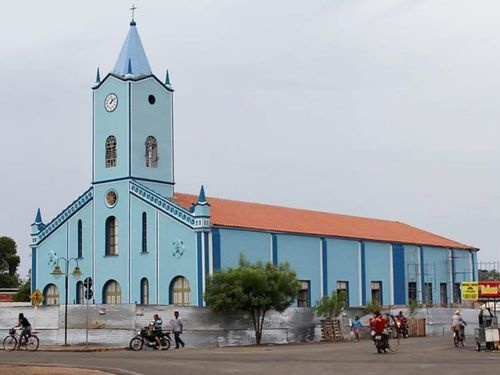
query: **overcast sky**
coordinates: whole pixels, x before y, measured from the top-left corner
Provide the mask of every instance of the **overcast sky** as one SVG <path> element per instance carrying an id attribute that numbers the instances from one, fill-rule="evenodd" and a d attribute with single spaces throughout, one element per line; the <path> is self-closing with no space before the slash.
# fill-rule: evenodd
<path id="1" fill-rule="evenodd" d="M 499 0 L 162 0 L 137 0 L 136 24 L 153 71 L 162 81 L 168 68 L 175 91 L 174 104 L 176 191 L 197 194 L 202 183 L 208 196 L 265 203 L 400 221 L 481 249 L 480 261 L 500 260 L 500 22 Z M 37 1 L 33 0 L 2 3 L 0 113 L 0 234 L 14 238 L 22 258 L 21 277 L 30 268 L 30 225 L 39 206 L 46 224 L 91 185 L 91 89 L 98 66 L 102 77 L 112 69 L 129 28 L 131 2 L 120 0 L 74 2 L 65 0 Z"/>

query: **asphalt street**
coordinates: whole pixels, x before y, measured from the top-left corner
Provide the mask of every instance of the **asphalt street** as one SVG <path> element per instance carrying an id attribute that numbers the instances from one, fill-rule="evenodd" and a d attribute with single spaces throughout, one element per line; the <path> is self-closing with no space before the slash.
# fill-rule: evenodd
<path id="1" fill-rule="evenodd" d="M 363 373 L 387 375 L 395 374 L 413 375 L 425 373 L 464 375 L 492 374 L 497 372 L 500 364 L 500 351 L 476 352 L 474 342 L 469 342 L 465 348 L 454 348 L 450 337 L 409 338 L 401 341 L 398 348 L 396 341 L 391 341 L 394 351 L 378 355 L 372 341 L 332 343 L 310 343 L 286 345 L 271 345 L 201 349 L 186 349 L 162 351 L 145 350 L 138 352 L 126 350 L 87 353 L 83 352 L 40 351 L 33 353 L 22 351 L 8 352 L 0 351 L 0 374 L 2 364 L 29 363 L 40 365 L 77 367 L 104 371 L 115 374 L 131 374 L 164 375 L 170 373 L 178 375 L 191 374 L 303 374 L 356 374 Z"/>

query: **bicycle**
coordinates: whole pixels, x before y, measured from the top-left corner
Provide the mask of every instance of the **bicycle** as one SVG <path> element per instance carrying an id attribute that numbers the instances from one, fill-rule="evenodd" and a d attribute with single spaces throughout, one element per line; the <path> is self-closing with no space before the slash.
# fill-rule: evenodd
<path id="1" fill-rule="evenodd" d="M 33 352 L 37 350 L 39 346 L 39 339 L 34 331 L 31 331 L 21 340 L 20 334 L 16 333 L 16 328 L 11 328 L 9 331 L 9 335 L 4 338 L 3 342 L 3 346 L 6 351 L 12 351 L 17 348 L 20 349 L 23 345 L 27 351 Z"/>
<path id="2" fill-rule="evenodd" d="M 455 347 L 464 347 L 465 345 L 465 339 L 464 326 L 461 326 L 457 329 L 456 330 L 454 326 L 453 328 L 454 335 L 453 336 L 453 340 Z"/>

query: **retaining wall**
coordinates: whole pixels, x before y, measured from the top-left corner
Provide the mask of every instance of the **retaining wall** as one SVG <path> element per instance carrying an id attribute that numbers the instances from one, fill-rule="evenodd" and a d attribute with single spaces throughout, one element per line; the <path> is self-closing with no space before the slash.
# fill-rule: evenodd
<path id="1" fill-rule="evenodd" d="M 156 312 L 163 318 L 165 330 L 172 328 L 173 312 L 177 309 L 183 318 L 185 327 L 183 337 L 189 347 L 207 347 L 255 344 L 255 336 L 250 315 L 243 313 L 225 315 L 212 312 L 209 308 L 199 307 L 181 307 L 169 305 L 150 305 L 144 306 L 132 304 L 106 305 L 92 305 L 83 305 L 68 305 L 67 340 L 69 344 L 84 344 L 88 340 L 89 344 L 102 344 L 126 346 L 134 335 L 136 330 L 148 324 Z M 288 343 L 321 340 L 321 331 L 318 320 L 312 308 L 289 308 L 284 313 L 268 312 L 265 321 L 262 343 Z M 42 344 L 64 344 L 64 306 L 43 306 L 36 309 L 32 306 L 6 305 L 0 304 L 0 337 L 2 331 L 7 334 L 9 328 L 16 325 L 19 312 L 23 312 L 38 332 Z M 431 308 L 419 310 L 415 318 L 426 318 L 426 332 L 428 336 L 451 335 L 450 326 L 454 308 Z M 478 310 L 462 309 L 462 314 L 467 324 L 466 335 L 473 336 L 474 328 L 478 328 Z M 343 335 L 346 339 L 350 339 L 350 317 L 361 314 L 359 310 L 348 310 L 341 318 Z M 368 328 L 369 315 L 361 317 L 362 324 Z M 403 313 L 408 316 L 407 310 L 402 308 Z M 390 312 L 397 315 L 398 310 Z"/>

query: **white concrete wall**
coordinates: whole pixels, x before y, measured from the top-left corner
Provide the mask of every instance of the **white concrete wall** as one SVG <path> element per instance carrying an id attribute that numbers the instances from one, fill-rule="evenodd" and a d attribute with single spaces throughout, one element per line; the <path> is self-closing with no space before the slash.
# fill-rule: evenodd
<path id="1" fill-rule="evenodd" d="M 202 307 L 182 307 L 159 305 L 137 306 L 133 304 L 121 304 L 119 305 L 89 305 L 88 312 L 86 305 L 68 305 L 67 335 L 69 344 L 84 344 L 86 340 L 86 326 L 88 321 L 88 339 L 90 344 L 103 344 L 127 346 L 137 329 L 146 325 L 152 320 L 153 314 L 158 313 L 163 320 L 165 330 L 171 329 L 175 310 L 178 310 L 183 318 L 185 331 L 182 337 L 189 347 L 207 347 L 254 344 L 255 336 L 250 316 L 244 313 L 227 315 L 219 314 Z M 20 311 L 24 314 L 38 332 L 42 344 L 64 344 L 64 306 L 45 306 L 36 309 L 30 306 L 16 307 L 0 305 L 0 337 L 3 330 L 7 334 L 9 328 L 15 325 Z M 283 313 L 269 312 L 266 319 L 262 343 L 283 343 L 320 340 L 315 335 L 315 318 L 313 309 L 291 308 Z"/>
<path id="2" fill-rule="evenodd" d="M 90 344 L 102 344 L 127 346 L 136 330 L 146 325 L 152 320 L 153 314 L 158 313 L 163 320 L 165 331 L 171 328 L 175 309 L 179 311 L 184 320 L 185 330 L 183 337 L 189 347 L 210 347 L 255 344 L 255 336 L 250 315 L 243 313 L 226 315 L 212 312 L 210 309 L 201 307 L 179 307 L 168 305 L 151 305 L 143 306 L 132 304 L 122 304 L 118 305 L 89 305 L 88 312 L 86 305 L 68 305 L 68 328 L 67 335 L 69 344 L 84 344 L 86 340 L 86 322 L 88 321 L 88 339 Z M 289 308 L 283 313 L 269 312 L 266 318 L 262 343 L 288 343 L 306 341 L 320 341 L 319 319 L 315 316 L 313 308 Z M 64 343 L 64 306 L 46 306 L 35 309 L 31 306 L 16 306 L 0 304 L 0 340 L 3 336 L 2 331 L 7 335 L 9 327 L 15 326 L 19 312 L 24 313 L 38 332 L 42 345 Z M 426 318 L 426 331 L 428 336 L 450 335 L 451 317 L 456 308 L 431 308 L 419 310 L 415 318 Z M 467 323 L 466 335 L 473 338 L 474 328 L 478 327 L 478 310 L 468 309 L 461 309 L 464 319 Z M 361 313 L 357 310 L 348 313 L 342 320 L 345 336 L 349 336 L 349 317 Z M 362 317 L 363 325 L 368 326 L 369 314 Z M 407 310 L 402 308 L 403 313 L 408 316 Z M 397 314 L 398 310 L 390 313 Z"/>

